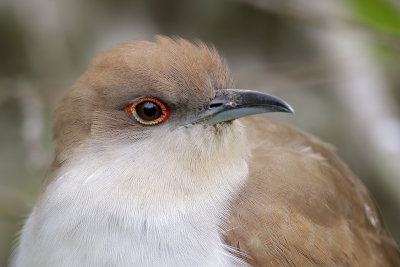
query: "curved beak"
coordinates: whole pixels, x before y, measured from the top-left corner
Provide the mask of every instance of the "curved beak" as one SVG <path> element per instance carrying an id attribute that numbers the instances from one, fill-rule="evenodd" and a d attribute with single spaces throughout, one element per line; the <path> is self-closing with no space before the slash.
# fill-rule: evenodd
<path id="1" fill-rule="evenodd" d="M 211 125 L 213 125 L 220 122 L 229 121 L 242 117 L 255 114 L 270 112 L 282 112 L 295 113 L 291 106 L 281 99 L 277 97 L 268 94 L 250 90 L 232 89 L 222 89 L 217 91 L 215 98 L 209 102 L 207 108 L 189 120 L 185 121 L 184 125 L 196 123 L 201 123 Z"/>

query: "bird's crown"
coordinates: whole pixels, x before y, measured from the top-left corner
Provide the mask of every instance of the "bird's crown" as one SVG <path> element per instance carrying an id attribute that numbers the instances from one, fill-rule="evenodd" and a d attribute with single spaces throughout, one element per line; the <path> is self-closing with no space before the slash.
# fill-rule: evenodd
<path id="1" fill-rule="evenodd" d="M 54 130 L 54 137 L 58 146 L 73 147 L 80 144 L 89 135 L 93 138 L 100 137 L 125 138 L 129 128 L 129 135 L 133 136 L 134 129 L 142 132 L 150 128 L 126 115 L 124 111 L 127 106 L 144 98 L 152 98 L 160 100 L 172 111 L 168 120 L 177 123 L 199 110 L 213 98 L 216 90 L 224 88 L 231 88 L 233 83 L 227 66 L 214 47 L 209 47 L 199 41 L 193 44 L 181 38 L 171 39 L 166 37 L 158 36 L 155 42 L 145 41 L 134 41 L 130 43 L 118 45 L 94 59 L 89 68 L 62 100 L 56 115 Z"/>

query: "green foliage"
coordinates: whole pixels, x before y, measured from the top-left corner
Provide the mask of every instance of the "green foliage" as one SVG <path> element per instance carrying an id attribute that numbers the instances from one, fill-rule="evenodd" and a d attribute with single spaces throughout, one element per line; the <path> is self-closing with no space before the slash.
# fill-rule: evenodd
<path id="1" fill-rule="evenodd" d="M 357 16 L 364 22 L 369 26 L 374 28 L 385 33 L 392 34 L 400 37 L 400 10 L 392 3 L 388 2 L 388 0 L 347 0 L 350 7 Z"/>

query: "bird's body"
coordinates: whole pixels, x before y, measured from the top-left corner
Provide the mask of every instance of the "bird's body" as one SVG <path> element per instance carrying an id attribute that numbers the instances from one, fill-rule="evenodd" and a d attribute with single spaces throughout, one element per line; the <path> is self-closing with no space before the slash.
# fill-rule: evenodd
<path id="1" fill-rule="evenodd" d="M 42 193 L 24 227 L 13 265 L 18 266 L 202 266 L 325 265 L 394 266 L 400 262 L 400 255 L 395 243 L 385 229 L 379 213 L 364 186 L 340 161 L 328 146 L 314 138 L 284 125 L 262 119 L 236 118 L 266 110 L 291 111 L 290 107 L 277 98 L 255 92 L 226 89 L 233 87 L 227 68 L 216 52 L 202 44 L 195 46 L 183 40 L 174 41 L 160 37 L 156 43 L 140 41 L 119 46 L 97 58 L 86 73 L 62 101 L 55 119 L 56 156 L 43 187 Z"/>
<path id="2" fill-rule="evenodd" d="M 386 229 L 379 211 L 364 185 L 360 181 L 335 154 L 331 146 L 310 135 L 276 122 L 253 118 L 246 118 L 242 120 L 247 132 L 252 158 L 249 162 L 249 178 L 234 207 L 234 212 L 230 218 L 225 239 L 228 244 L 239 248 L 250 256 L 249 263 L 255 266 L 400 266 L 400 254 L 397 246 Z"/>

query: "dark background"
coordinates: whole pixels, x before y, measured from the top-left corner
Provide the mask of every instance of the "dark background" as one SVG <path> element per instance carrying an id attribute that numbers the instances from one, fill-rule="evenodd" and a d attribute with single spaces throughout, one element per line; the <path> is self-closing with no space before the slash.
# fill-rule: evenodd
<path id="1" fill-rule="evenodd" d="M 228 61 L 238 88 L 261 90 L 282 97 L 296 109 L 296 115 L 269 114 L 268 117 L 286 122 L 311 133 L 334 145 L 340 155 L 368 187 L 379 204 L 389 228 L 399 243 L 400 237 L 400 4 L 397 0 L 340 0 L 332 1 L 310 0 L 239 0 L 235 1 L 211 0 L 196 1 L 178 0 L 159 1 L 97 0 L 1 0 L 0 5 L 0 222 L 0 266 L 4 266 L 9 256 L 13 240 L 39 191 L 41 181 L 52 158 L 51 127 L 54 111 L 61 97 L 85 69 L 93 57 L 116 44 L 137 39 L 153 39 L 155 34 L 184 37 L 190 40 L 200 39 L 215 46 Z"/>

